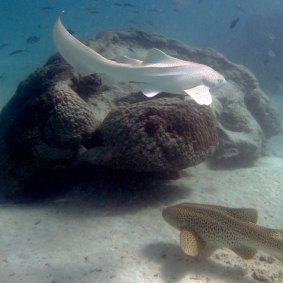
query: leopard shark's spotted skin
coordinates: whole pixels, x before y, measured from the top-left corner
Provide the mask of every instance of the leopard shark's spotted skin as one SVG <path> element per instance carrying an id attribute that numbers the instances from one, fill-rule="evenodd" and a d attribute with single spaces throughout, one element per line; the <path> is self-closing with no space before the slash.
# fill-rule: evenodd
<path id="1" fill-rule="evenodd" d="M 194 256 L 198 255 L 206 245 L 212 246 L 218 248 L 229 248 L 243 258 L 252 259 L 256 253 L 258 249 L 268 253 L 283 262 L 283 231 L 274 229 L 271 229 L 256 225 L 257 219 L 257 210 L 250 208 L 233 208 L 211 205 L 187 203 L 181 203 L 164 209 L 162 214 L 165 220 L 174 227 L 181 231 L 180 241 L 183 251 L 188 254 Z"/>

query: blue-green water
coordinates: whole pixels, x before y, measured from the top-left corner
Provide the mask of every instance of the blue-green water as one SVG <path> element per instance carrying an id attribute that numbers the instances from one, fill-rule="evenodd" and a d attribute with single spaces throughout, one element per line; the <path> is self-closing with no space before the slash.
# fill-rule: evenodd
<path id="1" fill-rule="evenodd" d="M 5 103 L 15 90 L 15 86 L 32 71 L 43 64 L 51 54 L 55 52 L 55 48 L 51 38 L 52 25 L 62 10 L 65 10 L 64 21 L 67 27 L 73 30 L 80 39 L 93 38 L 100 31 L 132 27 L 151 32 L 156 32 L 169 37 L 181 40 L 190 45 L 200 47 L 211 47 L 221 52 L 236 63 L 245 64 L 256 73 L 264 88 L 274 95 L 282 92 L 282 77 L 281 73 L 283 52 L 282 48 L 283 34 L 282 28 L 283 6 L 282 1 L 276 0 L 269 2 L 262 0 L 250 1 L 240 0 L 236 1 L 232 0 L 198 1 L 199 0 L 129 1 L 130 7 L 121 7 L 120 3 L 127 3 L 127 1 L 33 1 L 29 0 L 15 1 L 2 0 L 0 4 L 0 23 L 1 39 L 0 46 L 7 43 L 7 46 L 0 48 L 0 63 L 1 106 Z M 26 39 L 34 35 L 40 37 L 40 41 L 36 44 L 27 44 Z M 24 52 L 15 56 L 8 56 L 12 51 L 27 48 L 29 52 Z M 229 28 L 234 19 L 240 19 L 233 29 Z"/>
<path id="2" fill-rule="evenodd" d="M 178 178 L 160 186 L 150 183 L 135 184 L 140 191 L 127 190 L 132 184 L 127 176 L 122 176 L 126 181 L 126 190 L 109 178 L 109 188 L 100 184 L 96 187 L 97 179 L 85 180 L 79 176 L 73 191 L 62 196 L 24 204 L 7 203 L 1 199 L 0 210 L 0 282 L 49 283 L 71 282 L 98 283 L 110 282 L 125 283 L 209 282 L 216 283 L 257 282 L 264 278 L 270 282 L 280 283 L 283 277 L 283 264 L 260 254 L 249 262 L 228 251 L 219 249 L 212 258 L 191 258 L 182 253 L 179 244 L 179 234 L 163 221 L 161 213 L 165 206 L 184 201 L 216 204 L 232 207 L 253 207 L 259 211 L 259 224 L 271 228 L 283 229 L 282 190 L 283 186 L 282 134 L 268 141 L 269 147 L 252 167 L 232 170 L 211 170 L 204 164 L 188 169 Z M 51 55 L 57 52 L 51 36 L 53 24 L 64 9 L 63 22 L 66 27 L 74 32 L 75 37 L 81 40 L 93 38 L 101 31 L 132 28 L 160 34 L 166 37 L 179 40 L 190 46 L 201 48 L 212 48 L 223 54 L 232 62 L 246 66 L 254 73 L 262 88 L 275 104 L 283 119 L 283 0 L 106 0 L 46 0 L 0 0 L 0 110 L 13 95 L 19 83 L 48 60 Z M 64 186 L 65 179 L 61 178 L 59 186 Z M 237 138 L 237 130 L 230 132 Z M 229 129 L 229 121 L 223 124 Z M 56 148 L 56 140 L 50 145 Z M 19 156 L 26 156 L 20 152 Z"/>

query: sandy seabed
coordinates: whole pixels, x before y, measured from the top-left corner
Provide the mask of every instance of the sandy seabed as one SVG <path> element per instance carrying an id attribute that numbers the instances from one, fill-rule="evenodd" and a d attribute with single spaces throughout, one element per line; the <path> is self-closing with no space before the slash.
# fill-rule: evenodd
<path id="1" fill-rule="evenodd" d="M 67 197 L 36 204 L 1 204 L 0 209 L 0 240 L 0 283 L 28 283 L 99 282 L 97 283 L 112 282 L 122 283 L 203 282 L 283 282 L 283 263 L 259 251 L 255 258 L 248 261 L 242 259 L 228 249 L 219 249 L 210 255 L 204 255 L 194 258 L 183 254 L 178 243 L 179 232 L 165 223 L 161 215 L 163 208 L 174 203 L 185 202 L 209 203 L 233 207 L 253 207 L 259 210 L 259 225 L 275 228 L 283 228 L 283 159 L 275 157 L 265 157 L 258 160 L 254 167 L 234 170 L 219 171 L 211 170 L 204 164 L 185 170 L 183 177 L 142 195 L 129 197 L 124 201 L 116 202 L 112 199 L 96 201 L 92 199 L 80 199 Z"/>

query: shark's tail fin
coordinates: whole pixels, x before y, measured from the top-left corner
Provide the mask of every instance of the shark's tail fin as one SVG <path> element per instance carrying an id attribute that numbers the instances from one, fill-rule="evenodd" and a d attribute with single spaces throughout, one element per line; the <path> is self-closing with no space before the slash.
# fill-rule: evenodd
<path id="1" fill-rule="evenodd" d="M 56 22 L 53 29 L 53 39 L 56 46 L 58 50 L 64 59 L 72 66 L 79 71 L 82 76 L 89 75 L 95 73 L 104 73 L 105 71 L 104 69 L 106 64 L 110 61 L 99 54 L 92 49 L 82 43 L 73 36 L 66 30 L 61 21 L 60 16 Z"/>
<path id="2" fill-rule="evenodd" d="M 266 228 L 266 227 L 259 226 L 260 229 L 269 237 L 270 241 L 269 246 L 272 248 L 267 248 L 267 250 L 266 251 L 276 258 L 282 262 L 283 262 L 283 230 Z"/>

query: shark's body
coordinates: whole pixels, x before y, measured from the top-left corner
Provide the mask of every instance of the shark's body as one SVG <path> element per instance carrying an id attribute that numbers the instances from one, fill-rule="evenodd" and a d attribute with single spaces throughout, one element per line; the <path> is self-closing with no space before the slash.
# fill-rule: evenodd
<path id="1" fill-rule="evenodd" d="M 144 61 L 134 59 L 124 56 L 121 63 L 107 59 L 82 43 L 69 33 L 62 24 L 59 17 L 53 28 L 53 37 L 56 47 L 67 62 L 80 72 L 82 76 L 98 73 L 106 75 L 115 81 L 131 83 L 135 85 L 148 97 L 152 97 L 161 92 L 165 92 L 179 94 L 186 94 L 192 97 L 197 103 L 207 105 L 211 104 L 212 100 L 210 92 L 210 88 L 216 88 L 222 86 L 225 82 L 225 78 L 220 74 L 208 66 L 181 60 L 170 56 L 159 50 L 154 48 L 149 51 Z"/>
<path id="2" fill-rule="evenodd" d="M 240 256 L 246 259 L 252 259 L 258 250 L 262 250 L 282 261 L 283 261 L 283 231 L 279 230 L 271 229 L 256 225 L 257 219 L 257 212 L 255 209 L 245 208 L 233 209 L 225 207 L 219 206 L 201 204 L 184 203 L 166 208 L 162 214 L 165 220 L 174 227 L 181 231 L 180 240 L 181 246 L 184 252 L 190 255 L 195 256 L 199 254 L 207 244 L 216 248 L 228 248 L 232 250 Z"/>

